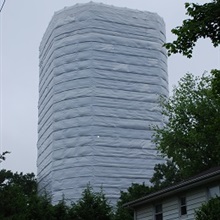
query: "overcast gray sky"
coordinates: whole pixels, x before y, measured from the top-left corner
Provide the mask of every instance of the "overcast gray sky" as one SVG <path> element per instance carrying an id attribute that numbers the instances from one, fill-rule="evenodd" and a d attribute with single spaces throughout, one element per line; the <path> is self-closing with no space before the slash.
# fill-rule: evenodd
<path id="1" fill-rule="evenodd" d="M 7 160 L 0 165 L 3 168 L 21 172 L 36 172 L 36 166 L 37 150 L 36 146 L 37 140 L 37 117 L 38 113 L 37 109 L 38 99 L 38 50 L 40 42 L 48 24 L 55 11 L 59 10 L 67 6 L 75 5 L 77 3 L 85 3 L 89 0 L 7 0 L 0 16 L 0 142 L 1 152 L 7 150 L 12 152 L 7 156 Z M 209 71 L 214 68 L 220 68 L 220 48 L 214 49 L 208 40 L 200 40 L 195 48 L 192 59 L 185 58 L 180 55 L 174 55 L 168 59 L 168 67 L 170 90 L 185 73 L 190 72 L 200 76 L 205 71 Z M 181 24 L 183 19 L 185 18 L 184 1 L 180 0 L 99 0 L 100 1 L 92 0 L 95 2 L 100 2 L 111 5 L 147 11 L 155 12 L 164 18 L 167 30 L 167 42 L 175 39 L 170 32 L 171 29 Z M 202 3 L 207 2 L 203 0 L 198 0 L 197 2 Z M 1 5 L 4 0 L 0 0 Z"/>

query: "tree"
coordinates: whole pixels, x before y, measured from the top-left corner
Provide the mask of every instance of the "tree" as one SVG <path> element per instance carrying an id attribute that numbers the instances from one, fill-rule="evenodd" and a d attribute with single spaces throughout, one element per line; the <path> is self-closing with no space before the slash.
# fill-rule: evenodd
<path id="1" fill-rule="evenodd" d="M 179 169 L 169 160 L 167 160 L 166 163 L 162 164 L 156 164 L 154 168 L 154 172 L 153 176 L 150 181 L 153 185 L 154 190 L 160 190 L 160 189 L 168 187 L 183 180 L 183 178 Z"/>
<path id="2" fill-rule="evenodd" d="M 68 215 L 68 207 L 62 202 L 54 206 L 52 205 L 50 200 L 48 196 L 38 196 L 37 191 L 37 182 L 34 174 L 32 173 L 27 174 L 19 173 L 14 173 L 10 171 L 5 170 L 1 170 L 0 173 L 0 219 L 5 220 L 24 220 L 28 219 L 37 220 L 60 220 L 58 219 L 67 220 L 66 216 Z"/>
<path id="3" fill-rule="evenodd" d="M 76 203 L 72 205 L 72 207 L 70 211 L 70 215 L 71 219 L 78 220 L 111 220 L 113 217 L 112 207 L 109 204 L 103 192 L 93 192 L 92 188 L 89 184 L 85 190 L 84 190 L 82 194 L 82 198 Z"/>
<path id="4" fill-rule="evenodd" d="M 70 216 L 70 207 L 65 203 L 65 199 L 63 198 L 59 203 L 53 206 L 53 215 L 55 220 L 72 220 L 72 218 Z"/>
<path id="5" fill-rule="evenodd" d="M 34 173 L 27 174 L 19 173 L 14 173 L 10 171 L 4 170 L 0 170 L 0 219 L 3 220 L 48 220 L 105 220 L 113 220 L 113 212 L 112 208 L 109 204 L 102 191 L 97 193 L 93 192 L 92 187 L 88 186 L 84 191 L 80 200 L 76 203 L 71 206 L 67 206 L 64 197 L 58 204 L 52 205 L 50 197 L 46 195 L 40 197 L 37 192 L 37 183 Z"/>
<path id="6" fill-rule="evenodd" d="M 220 98 L 220 71 L 218 70 L 212 70 L 212 73 L 214 77 L 212 81 L 212 91 L 215 96 Z"/>
<path id="7" fill-rule="evenodd" d="M 168 123 L 164 128 L 156 128 L 155 142 L 158 148 L 162 152 L 164 157 L 169 160 L 169 164 L 156 165 L 154 175 L 151 181 L 158 188 L 162 188 L 170 183 L 173 184 L 194 174 L 219 164 L 217 161 L 219 157 L 218 146 L 219 138 L 218 131 L 219 133 L 218 123 L 220 122 L 218 114 L 220 103 L 220 70 L 212 70 L 212 76 L 204 77 L 200 79 L 188 74 L 181 80 L 178 87 L 174 89 L 174 95 L 168 101 L 164 100 L 162 102 L 163 113 L 168 119 Z M 171 43 L 167 43 L 164 45 L 168 50 L 168 55 L 180 53 L 191 59 L 194 46 L 199 38 L 209 38 L 215 48 L 220 44 L 220 0 L 214 0 L 202 5 L 191 3 L 185 3 L 186 13 L 189 17 L 189 19 L 184 20 L 182 26 L 172 29 L 172 33 L 176 35 L 177 39 Z M 178 173 L 178 178 L 174 177 L 176 172 Z M 173 180 L 169 179 L 173 176 Z M 201 160 L 196 159 L 201 157 Z"/>
<path id="8" fill-rule="evenodd" d="M 37 187 L 36 180 L 34 174 L 29 174 L 23 175 L 21 172 L 20 174 L 16 173 L 15 174 L 10 171 L 2 170 L 0 172 L 0 219 L 26 219 L 27 207 L 30 201 L 30 198 L 37 193 Z"/>
<path id="9" fill-rule="evenodd" d="M 7 151 L 6 151 L 1 154 L 0 155 L 0 163 L 6 159 L 6 156 L 4 155 L 11 153 Z"/>
<path id="10" fill-rule="evenodd" d="M 186 13 L 190 18 L 183 21 L 182 25 L 171 30 L 173 34 L 177 35 L 177 39 L 171 43 L 166 43 L 165 46 L 168 50 L 168 55 L 171 55 L 173 53 L 181 53 L 189 58 L 192 57 L 193 48 L 195 44 L 199 38 L 209 38 L 215 48 L 220 44 L 220 0 L 214 0 L 211 2 L 201 5 L 193 3 L 185 3 L 185 7 L 187 11 Z"/>
<path id="11" fill-rule="evenodd" d="M 133 210 L 123 207 L 124 204 L 144 196 L 152 192 L 153 192 L 154 189 L 151 187 L 147 186 L 143 183 L 141 184 L 133 183 L 125 192 L 121 191 L 121 194 L 117 204 L 117 209 L 116 211 L 114 220 L 125 220 L 123 219 L 129 220 L 133 220 Z"/>
<path id="12" fill-rule="evenodd" d="M 155 127 L 155 132 L 154 141 L 157 147 L 165 158 L 168 158 L 179 171 L 182 177 L 186 178 L 195 174 L 203 171 L 212 167 L 220 165 L 220 130 L 219 126 L 220 122 L 220 96 L 215 93 L 212 86 L 216 79 L 215 75 L 211 75 L 199 77 L 195 77 L 191 74 L 187 74 L 179 81 L 179 85 L 174 89 L 173 94 L 169 99 L 162 99 L 161 105 L 163 114 L 167 119 L 167 124 L 165 124 L 163 128 Z"/>
<path id="13" fill-rule="evenodd" d="M 219 220 L 220 214 L 220 197 L 217 197 L 213 198 L 206 203 L 201 206 L 195 213 L 195 219 L 198 220 Z"/>
<path id="14" fill-rule="evenodd" d="M 35 194 L 31 196 L 27 205 L 26 206 L 26 212 L 25 214 L 26 218 L 24 219 L 39 220 L 56 220 L 60 218 L 56 218 L 57 212 L 58 214 L 57 210 L 58 208 L 53 206 L 49 197 L 45 195 L 43 196 L 39 196 L 36 194 Z M 65 206 L 66 208 L 66 205 Z"/>
<path id="15" fill-rule="evenodd" d="M 180 80 L 179 85 L 173 90 L 173 96 L 166 100 L 162 98 L 161 104 L 162 108 L 162 114 L 166 117 L 168 122 L 164 128 L 155 127 L 155 132 L 154 141 L 158 149 L 167 161 L 167 163 L 161 164 L 157 164 L 154 169 L 154 174 L 151 180 L 155 189 L 160 189 L 176 183 L 186 178 L 211 167 L 219 165 L 220 152 L 218 151 L 220 138 L 218 125 L 220 121 L 219 111 L 220 101 L 220 70 L 211 70 L 212 76 L 203 76 L 201 79 L 190 74 L 188 74 Z M 191 3 L 185 3 L 186 13 L 189 17 L 189 19 L 184 20 L 182 25 L 172 29 L 172 33 L 176 35 L 177 39 L 171 43 L 165 43 L 164 45 L 168 50 L 168 55 L 177 53 L 181 53 L 191 59 L 194 46 L 199 38 L 209 38 L 215 48 L 220 44 L 220 0 L 214 0 L 202 5 Z"/>

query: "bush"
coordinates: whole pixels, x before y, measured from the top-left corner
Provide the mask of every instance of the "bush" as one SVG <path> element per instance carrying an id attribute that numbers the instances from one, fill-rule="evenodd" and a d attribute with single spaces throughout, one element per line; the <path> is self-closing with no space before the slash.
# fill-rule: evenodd
<path id="1" fill-rule="evenodd" d="M 196 218 L 194 219 L 199 220 L 219 220 L 220 218 L 220 197 L 217 197 L 210 199 L 207 203 L 203 204 L 196 212 L 195 214 Z"/>

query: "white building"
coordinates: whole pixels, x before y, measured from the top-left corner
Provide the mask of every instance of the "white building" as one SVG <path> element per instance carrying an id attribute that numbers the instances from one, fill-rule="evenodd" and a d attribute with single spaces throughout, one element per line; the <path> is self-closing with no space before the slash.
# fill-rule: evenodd
<path id="1" fill-rule="evenodd" d="M 151 125 L 162 125 L 162 117 L 158 105 L 160 95 L 168 96 L 167 62 L 166 51 L 162 46 L 165 41 L 165 26 L 163 21 L 156 13 L 144 12 L 94 3 L 86 3 L 69 7 L 55 13 L 43 37 L 40 47 L 39 115 L 38 137 L 38 179 L 40 192 L 46 189 L 51 194 L 54 203 L 60 200 L 64 194 L 66 199 L 75 201 L 81 197 L 81 193 L 88 183 L 97 191 L 102 186 L 107 197 L 114 203 L 118 197 L 121 190 L 125 190 L 134 182 L 141 183 L 149 180 L 152 174 L 154 165 L 160 161 L 154 146 L 151 142 L 152 130 Z"/>
<path id="2" fill-rule="evenodd" d="M 144 197 L 129 203 L 125 204 L 125 206 L 130 207 L 134 210 L 134 220 L 195 220 L 195 212 L 202 204 L 206 202 L 211 198 L 216 196 L 220 196 L 220 167 L 217 167 L 191 178 L 176 185 L 166 188 L 155 193 L 150 194 Z"/>

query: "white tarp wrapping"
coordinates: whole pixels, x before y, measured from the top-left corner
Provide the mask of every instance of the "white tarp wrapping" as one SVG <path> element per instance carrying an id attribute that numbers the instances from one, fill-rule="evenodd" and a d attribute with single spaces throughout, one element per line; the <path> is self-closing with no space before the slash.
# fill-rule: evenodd
<path id="1" fill-rule="evenodd" d="M 162 118 L 158 104 L 159 95 L 168 96 L 167 58 L 165 50 L 162 46 L 165 41 L 165 26 L 163 21 L 157 14 L 153 13 L 114 7 L 90 2 L 86 4 L 78 4 L 72 7 L 65 8 L 54 15 L 47 29 L 40 46 L 39 114 L 38 163 L 37 161 L 39 188 L 40 192 L 46 189 L 48 193 L 52 193 L 52 199 L 54 203 L 58 202 L 63 196 L 67 199 L 75 201 L 81 197 L 81 193 L 89 182 L 96 192 L 102 187 L 106 195 L 114 204 L 119 195 L 121 190 L 125 190 L 134 182 L 140 183 L 149 181 L 155 164 L 161 161 L 154 146 L 151 142 L 153 132 L 150 125 L 162 125 Z"/>

